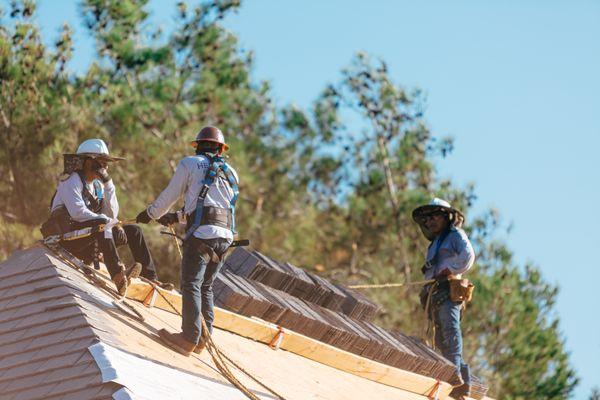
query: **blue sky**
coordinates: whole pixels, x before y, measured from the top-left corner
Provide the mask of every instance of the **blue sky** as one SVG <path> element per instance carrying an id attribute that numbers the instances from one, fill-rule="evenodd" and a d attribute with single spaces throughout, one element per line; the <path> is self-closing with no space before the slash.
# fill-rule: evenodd
<path id="1" fill-rule="evenodd" d="M 600 323 L 597 319 L 600 301 L 596 293 L 596 271 L 600 268 L 592 251 L 600 245 L 600 216 L 593 211 L 600 198 L 600 117 L 600 1 L 385 1 L 315 0 L 297 1 L 256 0 L 245 2 L 238 14 L 227 19 L 226 26 L 239 35 L 242 47 L 254 51 L 256 58 L 254 77 L 271 81 L 275 97 L 281 104 L 292 102 L 304 107 L 311 104 L 325 84 L 339 80 L 340 72 L 356 51 L 363 50 L 386 61 L 395 81 L 409 88 L 418 86 L 428 94 L 426 118 L 436 135 L 455 137 L 455 151 L 450 157 L 438 162 L 439 174 L 461 184 L 476 183 L 477 212 L 492 206 L 500 210 L 506 224 L 513 223 L 515 227 L 507 239 L 519 262 L 532 261 L 539 265 L 548 281 L 561 285 L 558 312 L 573 362 L 582 380 L 574 398 L 586 399 L 591 387 L 600 384 L 597 362 L 600 358 Z M 62 22 L 69 22 L 76 31 L 74 70 L 83 71 L 93 55 L 93 43 L 87 35 L 78 15 L 76 1 L 40 0 L 38 18 L 47 40 L 53 38 Z M 152 23 L 168 28 L 174 16 L 173 2 L 152 0 Z"/>

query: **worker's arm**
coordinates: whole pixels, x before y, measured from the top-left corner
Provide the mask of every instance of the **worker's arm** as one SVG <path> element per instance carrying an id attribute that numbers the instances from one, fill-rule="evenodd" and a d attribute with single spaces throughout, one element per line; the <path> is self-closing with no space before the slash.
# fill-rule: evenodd
<path id="1" fill-rule="evenodd" d="M 182 197 L 187 187 L 189 172 L 188 168 L 182 160 L 178 165 L 174 174 L 168 185 L 158 197 L 147 209 L 147 213 L 149 217 L 156 220 L 168 212 L 171 207 Z"/>
<path id="2" fill-rule="evenodd" d="M 57 196 L 59 196 L 64 204 L 72 219 L 78 222 L 82 222 L 100 218 L 105 219 L 109 218 L 104 214 L 97 214 L 88 209 L 82 197 L 83 184 L 77 174 L 73 174 L 70 178 L 62 182 L 57 189 Z"/>
<path id="3" fill-rule="evenodd" d="M 105 198 L 104 203 L 102 209 L 102 213 L 106 215 L 111 218 L 118 219 L 119 210 L 119 206 L 116 194 L 116 188 L 111 178 L 107 183 L 104 184 L 104 194 Z"/>
<path id="4" fill-rule="evenodd" d="M 461 229 L 452 233 L 449 238 L 451 247 L 455 254 L 454 256 L 445 259 L 441 269 L 443 270 L 448 269 L 452 275 L 462 274 L 469 270 L 473 265 L 475 258 L 475 254 L 472 246 L 466 234 Z"/>

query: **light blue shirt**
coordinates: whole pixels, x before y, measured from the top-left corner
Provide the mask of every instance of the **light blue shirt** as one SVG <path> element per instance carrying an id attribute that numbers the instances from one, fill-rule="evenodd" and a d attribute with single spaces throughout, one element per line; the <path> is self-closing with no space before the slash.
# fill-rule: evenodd
<path id="1" fill-rule="evenodd" d="M 153 203 L 147 209 L 148 215 L 154 219 L 158 219 L 166 213 L 180 198 L 184 197 L 184 211 L 187 216 L 195 210 L 198 196 L 203 185 L 203 181 L 209 166 L 209 158 L 203 155 L 187 156 L 180 161 L 172 178 L 168 185 Z M 220 175 L 210 187 L 204 201 L 204 206 L 210 206 L 229 209 L 234 193 L 227 180 Z M 222 238 L 233 241 L 233 232 L 229 229 L 211 225 L 202 225 L 194 232 L 194 236 L 203 239 Z M 229 167 L 237 181 L 238 177 L 236 172 L 233 168 Z"/>
<path id="2" fill-rule="evenodd" d="M 462 229 L 452 226 L 447 236 L 440 242 L 441 234 L 437 236 L 428 248 L 425 267 L 425 279 L 431 279 L 435 277 L 446 268 L 450 270 L 453 275 L 463 274 L 472 267 L 475 259 L 475 254 L 472 246 L 466 234 Z M 434 260 L 437 249 L 438 254 L 437 259 Z"/>

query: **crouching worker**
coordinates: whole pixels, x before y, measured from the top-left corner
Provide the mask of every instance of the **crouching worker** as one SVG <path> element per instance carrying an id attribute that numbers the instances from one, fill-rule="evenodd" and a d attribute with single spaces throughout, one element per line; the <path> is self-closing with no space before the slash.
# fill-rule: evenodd
<path id="1" fill-rule="evenodd" d="M 460 275 L 471 269 L 475 258 L 474 250 L 466 234 L 461 228 L 464 218 L 461 212 L 455 209 L 446 201 L 434 197 L 430 204 L 419 207 L 413 211 L 412 216 L 419 226 L 424 234 L 431 243 L 427 251 L 425 264 L 422 269 L 425 279 L 436 279 L 436 282 L 426 285 L 421 292 L 421 302 L 428 313 L 428 317 L 435 327 L 435 346 L 440 349 L 444 357 L 456 366 L 455 382 L 450 382 L 455 388 L 451 394 L 454 398 L 461 399 L 469 395 L 471 382 L 469 366 L 464 362 L 461 329 L 460 323 L 463 304 L 470 296 L 473 287 Z"/>
<path id="2" fill-rule="evenodd" d="M 200 131 L 192 144 L 195 148 L 195 155 L 186 157 L 180 161 L 170 182 L 166 188 L 152 204 L 138 215 L 137 222 L 147 223 L 154 219 L 167 226 L 177 222 L 186 222 L 186 232 L 183 247 L 183 255 L 181 268 L 182 314 L 182 333 L 172 333 L 161 328 L 159 335 L 170 347 L 184 355 L 190 356 L 192 352 L 200 353 L 205 346 L 205 341 L 202 337 L 202 315 L 210 333 L 214 322 L 213 282 L 221 267 L 224 255 L 233 241 L 234 233 L 234 213 L 238 192 L 238 178 L 236 172 L 222 159 L 222 153 L 228 149 L 221 131 L 215 127 L 207 126 Z M 183 213 L 166 213 L 182 196 L 184 200 Z"/>
<path id="3" fill-rule="evenodd" d="M 154 263 L 142 232 L 139 226 L 130 224 L 121 226 L 116 226 L 119 209 L 115 186 L 108 172 L 109 164 L 125 159 L 110 156 L 106 144 L 100 139 L 89 139 L 80 144 L 76 154 L 65 154 L 65 170 L 51 202 L 51 217 L 42 227 L 42 234 L 46 237 L 50 235 L 63 234 L 88 227 L 103 225 L 113 226 L 111 230 L 106 232 L 100 231 L 88 236 L 73 240 L 61 241 L 59 245 L 89 265 L 100 253 L 119 294 L 124 295 L 130 280 L 140 275 L 163 285 L 171 285 L 158 282 Z M 135 261 L 134 265 L 126 269 L 120 259 L 117 248 L 125 244 L 129 246 Z"/>

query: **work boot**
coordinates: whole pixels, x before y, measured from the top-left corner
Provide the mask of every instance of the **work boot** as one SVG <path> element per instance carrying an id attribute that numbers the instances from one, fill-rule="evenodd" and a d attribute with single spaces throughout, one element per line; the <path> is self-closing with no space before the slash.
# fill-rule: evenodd
<path id="1" fill-rule="evenodd" d="M 193 351 L 193 352 L 197 354 L 201 354 L 202 352 L 206 347 L 206 342 L 201 338 L 199 342 L 195 347 Z"/>
<path id="2" fill-rule="evenodd" d="M 457 373 L 455 373 L 452 378 L 447 382 L 456 389 L 456 388 L 464 386 L 464 381 L 461 375 Z"/>
<path id="3" fill-rule="evenodd" d="M 128 279 L 128 283 L 131 283 L 131 279 L 134 279 L 139 277 L 141 273 L 142 269 L 141 263 L 137 262 L 132 265 L 132 266 L 128 268 L 126 272 Z"/>
<path id="4" fill-rule="evenodd" d="M 139 277 L 142 268 L 140 263 L 136 263 L 127 269 L 123 269 L 118 273 L 112 277 L 112 280 L 115 284 L 119 295 L 124 296 L 126 293 L 131 280 L 131 279 Z"/>
<path id="5" fill-rule="evenodd" d="M 182 333 L 171 333 L 164 329 L 160 329 L 158 332 L 159 336 L 168 346 L 183 355 L 189 357 L 196 348 L 196 344 L 189 341 L 184 337 Z"/>
<path id="6" fill-rule="evenodd" d="M 156 279 L 149 279 L 152 283 L 160 288 L 165 290 L 170 291 L 174 290 L 175 287 L 173 283 L 167 282 L 162 282 Z"/>
<path id="7" fill-rule="evenodd" d="M 458 400 L 462 400 L 465 399 L 470 396 L 470 385 L 464 384 L 463 385 L 456 387 L 453 388 L 449 395 L 451 397 Z"/>

